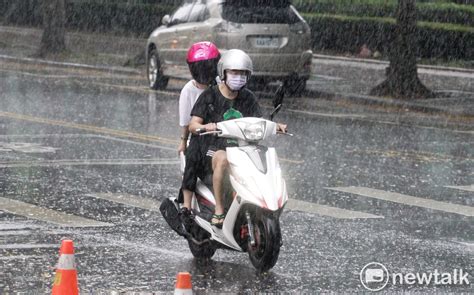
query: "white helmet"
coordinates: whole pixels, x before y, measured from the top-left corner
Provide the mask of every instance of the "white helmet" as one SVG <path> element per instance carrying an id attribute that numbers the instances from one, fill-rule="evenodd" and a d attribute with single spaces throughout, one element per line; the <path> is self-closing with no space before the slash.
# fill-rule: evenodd
<path id="1" fill-rule="evenodd" d="M 253 71 L 253 64 L 251 59 L 244 51 L 237 49 L 232 49 L 225 52 L 220 59 L 218 63 L 217 68 L 219 77 L 223 82 L 225 79 L 225 70 L 243 70 L 248 72 L 247 77 L 247 81 L 249 80 L 251 75 Z"/>

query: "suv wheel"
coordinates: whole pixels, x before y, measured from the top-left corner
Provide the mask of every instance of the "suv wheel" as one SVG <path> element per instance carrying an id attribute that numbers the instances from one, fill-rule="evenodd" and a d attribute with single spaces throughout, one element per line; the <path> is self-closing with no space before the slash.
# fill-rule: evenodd
<path id="1" fill-rule="evenodd" d="M 158 54 L 156 49 L 152 49 L 149 55 L 147 69 L 147 74 L 150 88 L 155 90 L 160 89 L 162 89 L 161 90 L 166 88 L 169 80 L 169 77 L 163 76 L 163 75 L 161 71 L 161 64 L 159 59 Z"/>

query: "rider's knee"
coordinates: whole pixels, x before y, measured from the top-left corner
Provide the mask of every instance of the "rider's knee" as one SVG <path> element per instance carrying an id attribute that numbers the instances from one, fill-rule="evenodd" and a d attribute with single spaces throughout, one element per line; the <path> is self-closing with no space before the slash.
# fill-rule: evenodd
<path id="1" fill-rule="evenodd" d="M 213 158 L 214 168 L 215 170 L 217 167 L 224 168 L 228 166 L 227 155 L 225 151 L 218 151 L 214 154 Z"/>

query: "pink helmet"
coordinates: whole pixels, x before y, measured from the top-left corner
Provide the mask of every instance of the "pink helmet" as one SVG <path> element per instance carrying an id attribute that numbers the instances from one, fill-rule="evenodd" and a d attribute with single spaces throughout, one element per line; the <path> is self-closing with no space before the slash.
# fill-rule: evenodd
<path id="1" fill-rule="evenodd" d="M 218 49 L 212 42 L 204 41 L 202 42 L 198 42 L 193 44 L 188 51 L 187 56 L 187 62 L 190 63 L 206 60 L 217 58 L 221 55 Z"/>
<path id="2" fill-rule="evenodd" d="M 218 49 L 213 43 L 205 41 L 206 42 L 199 42 L 192 45 L 188 51 L 187 58 L 187 62 L 193 79 L 202 84 L 210 84 L 216 78 L 217 74 L 217 64 L 220 58 L 220 54 Z"/>

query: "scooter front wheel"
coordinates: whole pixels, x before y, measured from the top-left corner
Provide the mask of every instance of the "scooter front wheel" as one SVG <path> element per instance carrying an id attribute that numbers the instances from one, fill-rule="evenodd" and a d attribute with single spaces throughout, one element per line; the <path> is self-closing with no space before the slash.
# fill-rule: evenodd
<path id="1" fill-rule="evenodd" d="M 277 262 L 280 250 L 281 242 L 281 232 L 279 222 L 279 220 L 263 214 L 257 214 L 257 217 L 253 219 L 254 225 L 255 241 L 255 245 L 252 246 L 249 240 L 248 249 L 249 257 L 254 267 L 260 272 L 264 272 L 272 268 Z"/>
<path id="2" fill-rule="evenodd" d="M 211 241 L 203 242 L 202 244 L 198 244 L 193 241 L 189 239 L 188 240 L 188 244 L 191 252 L 195 258 L 206 259 L 207 259 L 211 258 L 214 254 L 216 250 L 216 248 Z"/>

